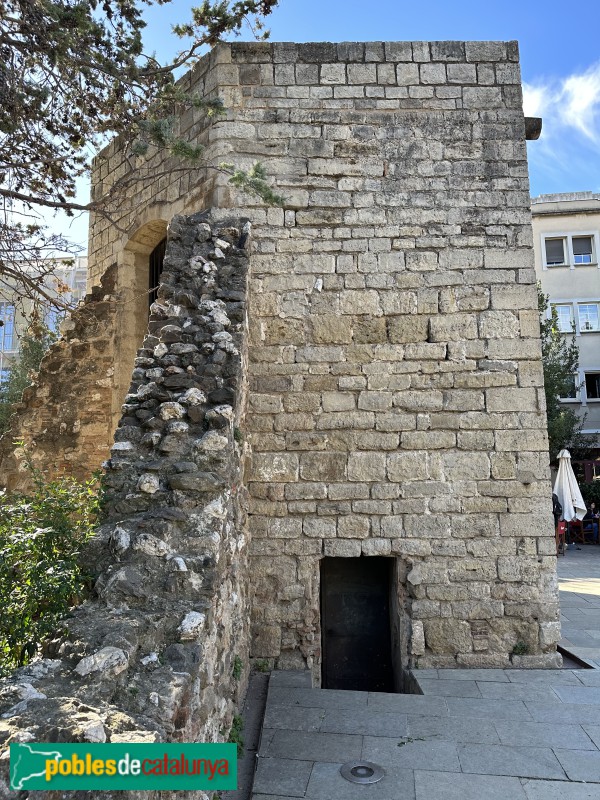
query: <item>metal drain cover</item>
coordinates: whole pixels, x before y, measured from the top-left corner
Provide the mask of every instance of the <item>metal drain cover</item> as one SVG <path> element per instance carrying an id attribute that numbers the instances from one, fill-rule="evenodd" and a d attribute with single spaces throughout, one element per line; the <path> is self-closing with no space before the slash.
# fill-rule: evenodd
<path id="1" fill-rule="evenodd" d="M 350 782 L 360 784 L 370 784 L 378 782 L 384 777 L 385 773 L 384 769 L 380 766 L 368 761 L 351 761 L 343 765 L 340 769 L 341 776 Z"/>

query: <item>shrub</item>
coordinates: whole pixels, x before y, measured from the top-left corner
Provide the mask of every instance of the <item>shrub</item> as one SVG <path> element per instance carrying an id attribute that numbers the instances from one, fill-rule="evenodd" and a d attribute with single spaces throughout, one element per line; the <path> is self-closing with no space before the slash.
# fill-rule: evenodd
<path id="1" fill-rule="evenodd" d="M 232 673 L 235 680 L 238 681 L 240 680 L 243 670 L 243 663 L 240 657 L 236 655 L 234 658 L 233 663 Z"/>
<path id="2" fill-rule="evenodd" d="M 82 546 L 91 536 L 97 513 L 96 478 L 82 484 L 67 476 L 47 482 L 41 474 L 29 465 L 34 487 L 29 495 L 0 493 L 0 604 L 2 608 L 0 619 L 0 674 L 5 674 L 16 667 L 27 663 L 36 653 L 42 641 L 52 633 L 59 619 L 73 606 L 81 602 L 89 586 L 89 577 L 79 561 Z"/>
<path id="3" fill-rule="evenodd" d="M 242 758 L 244 751 L 244 736 L 243 738 L 244 721 L 241 715 L 237 714 L 234 715 L 228 739 L 228 743 L 233 743 L 237 745 L 237 750 L 238 758 Z"/>

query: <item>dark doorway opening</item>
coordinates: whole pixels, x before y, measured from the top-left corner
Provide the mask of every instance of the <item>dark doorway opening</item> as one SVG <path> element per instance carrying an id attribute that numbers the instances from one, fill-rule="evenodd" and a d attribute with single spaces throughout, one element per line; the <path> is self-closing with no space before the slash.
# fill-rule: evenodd
<path id="1" fill-rule="evenodd" d="M 149 306 L 157 299 L 157 294 L 160 278 L 163 268 L 167 239 L 165 238 L 154 248 L 149 257 Z"/>
<path id="2" fill-rule="evenodd" d="M 393 559 L 381 557 L 362 557 L 358 558 L 324 558 L 321 562 L 321 592 L 322 664 L 322 688 L 367 691 L 394 692 L 394 687 L 390 617 L 390 601 Z"/>

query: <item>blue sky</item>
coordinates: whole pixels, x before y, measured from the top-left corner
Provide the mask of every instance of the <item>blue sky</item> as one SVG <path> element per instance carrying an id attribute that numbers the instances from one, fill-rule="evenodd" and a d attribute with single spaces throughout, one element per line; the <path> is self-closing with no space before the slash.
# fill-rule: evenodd
<path id="1" fill-rule="evenodd" d="M 280 5 L 268 19 L 272 41 L 420 40 L 515 39 L 519 41 L 526 113 L 544 117 L 544 127 L 541 140 L 529 143 L 531 194 L 590 190 L 600 193 L 600 0 L 579 0 L 569 3 L 552 0 L 501 0 L 492 4 L 476 0 L 421 0 L 417 3 L 387 0 L 280 0 Z M 172 23 L 184 21 L 189 14 L 189 1 L 175 0 L 167 5 L 149 9 L 146 15 L 148 22 L 146 41 L 147 49 L 165 59 L 173 56 L 181 46 L 180 41 L 167 33 Z M 77 233 L 83 228 L 79 222 Z M 248 33 L 241 38 L 252 38 Z"/>

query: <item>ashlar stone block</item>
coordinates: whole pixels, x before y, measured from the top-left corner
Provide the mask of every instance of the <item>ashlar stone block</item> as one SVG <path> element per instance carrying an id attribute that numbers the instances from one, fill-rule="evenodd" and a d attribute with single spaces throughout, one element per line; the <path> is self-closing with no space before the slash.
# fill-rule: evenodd
<path id="1" fill-rule="evenodd" d="M 472 651 L 472 637 L 469 622 L 452 619 L 425 619 L 423 623 L 426 647 L 434 654 L 444 654 L 467 653 Z"/>
<path id="2" fill-rule="evenodd" d="M 370 525 L 369 518 L 365 516 L 350 515 L 352 516 L 343 516 L 338 519 L 338 523 L 337 534 L 339 538 L 360 539 L 366 539 L 370 534 Z"/>
<path id="3" fill-rule="evenodd" d="M 384 480 L 386 476 L 386 456 L 384 453 L 365 452 L 361 453 L 350 453 L 348 460 L 348 479 L 352 481 L 377 481 Z"/>
<path id="4" fill-rule="evenodd" d="M 320 84 L 346 84 L 346 65 L 342 63 L 331 63 L 329 64 L 325 63 L 320 65 Z"/>
<path id="5" fill-rule="evenodd" d="M 445 315 L 439 315 L 431 318 L 429 325 L 429 333 L 430 341 L 435 342 L 462 341 L 460 340 L 476 339 L 478 336 L 478 322 L 476 314 L 462 313 Z"/>
<path id="6" fill-rule="evenodd" d="M 299 462 L 298 455 L 291 453 L 269 454 L 257 453 L 253 455 L 251 470 L 251 478 L 258 481 L 281 482 L 285 483 L 297 480 L 299 472 Z"/>

